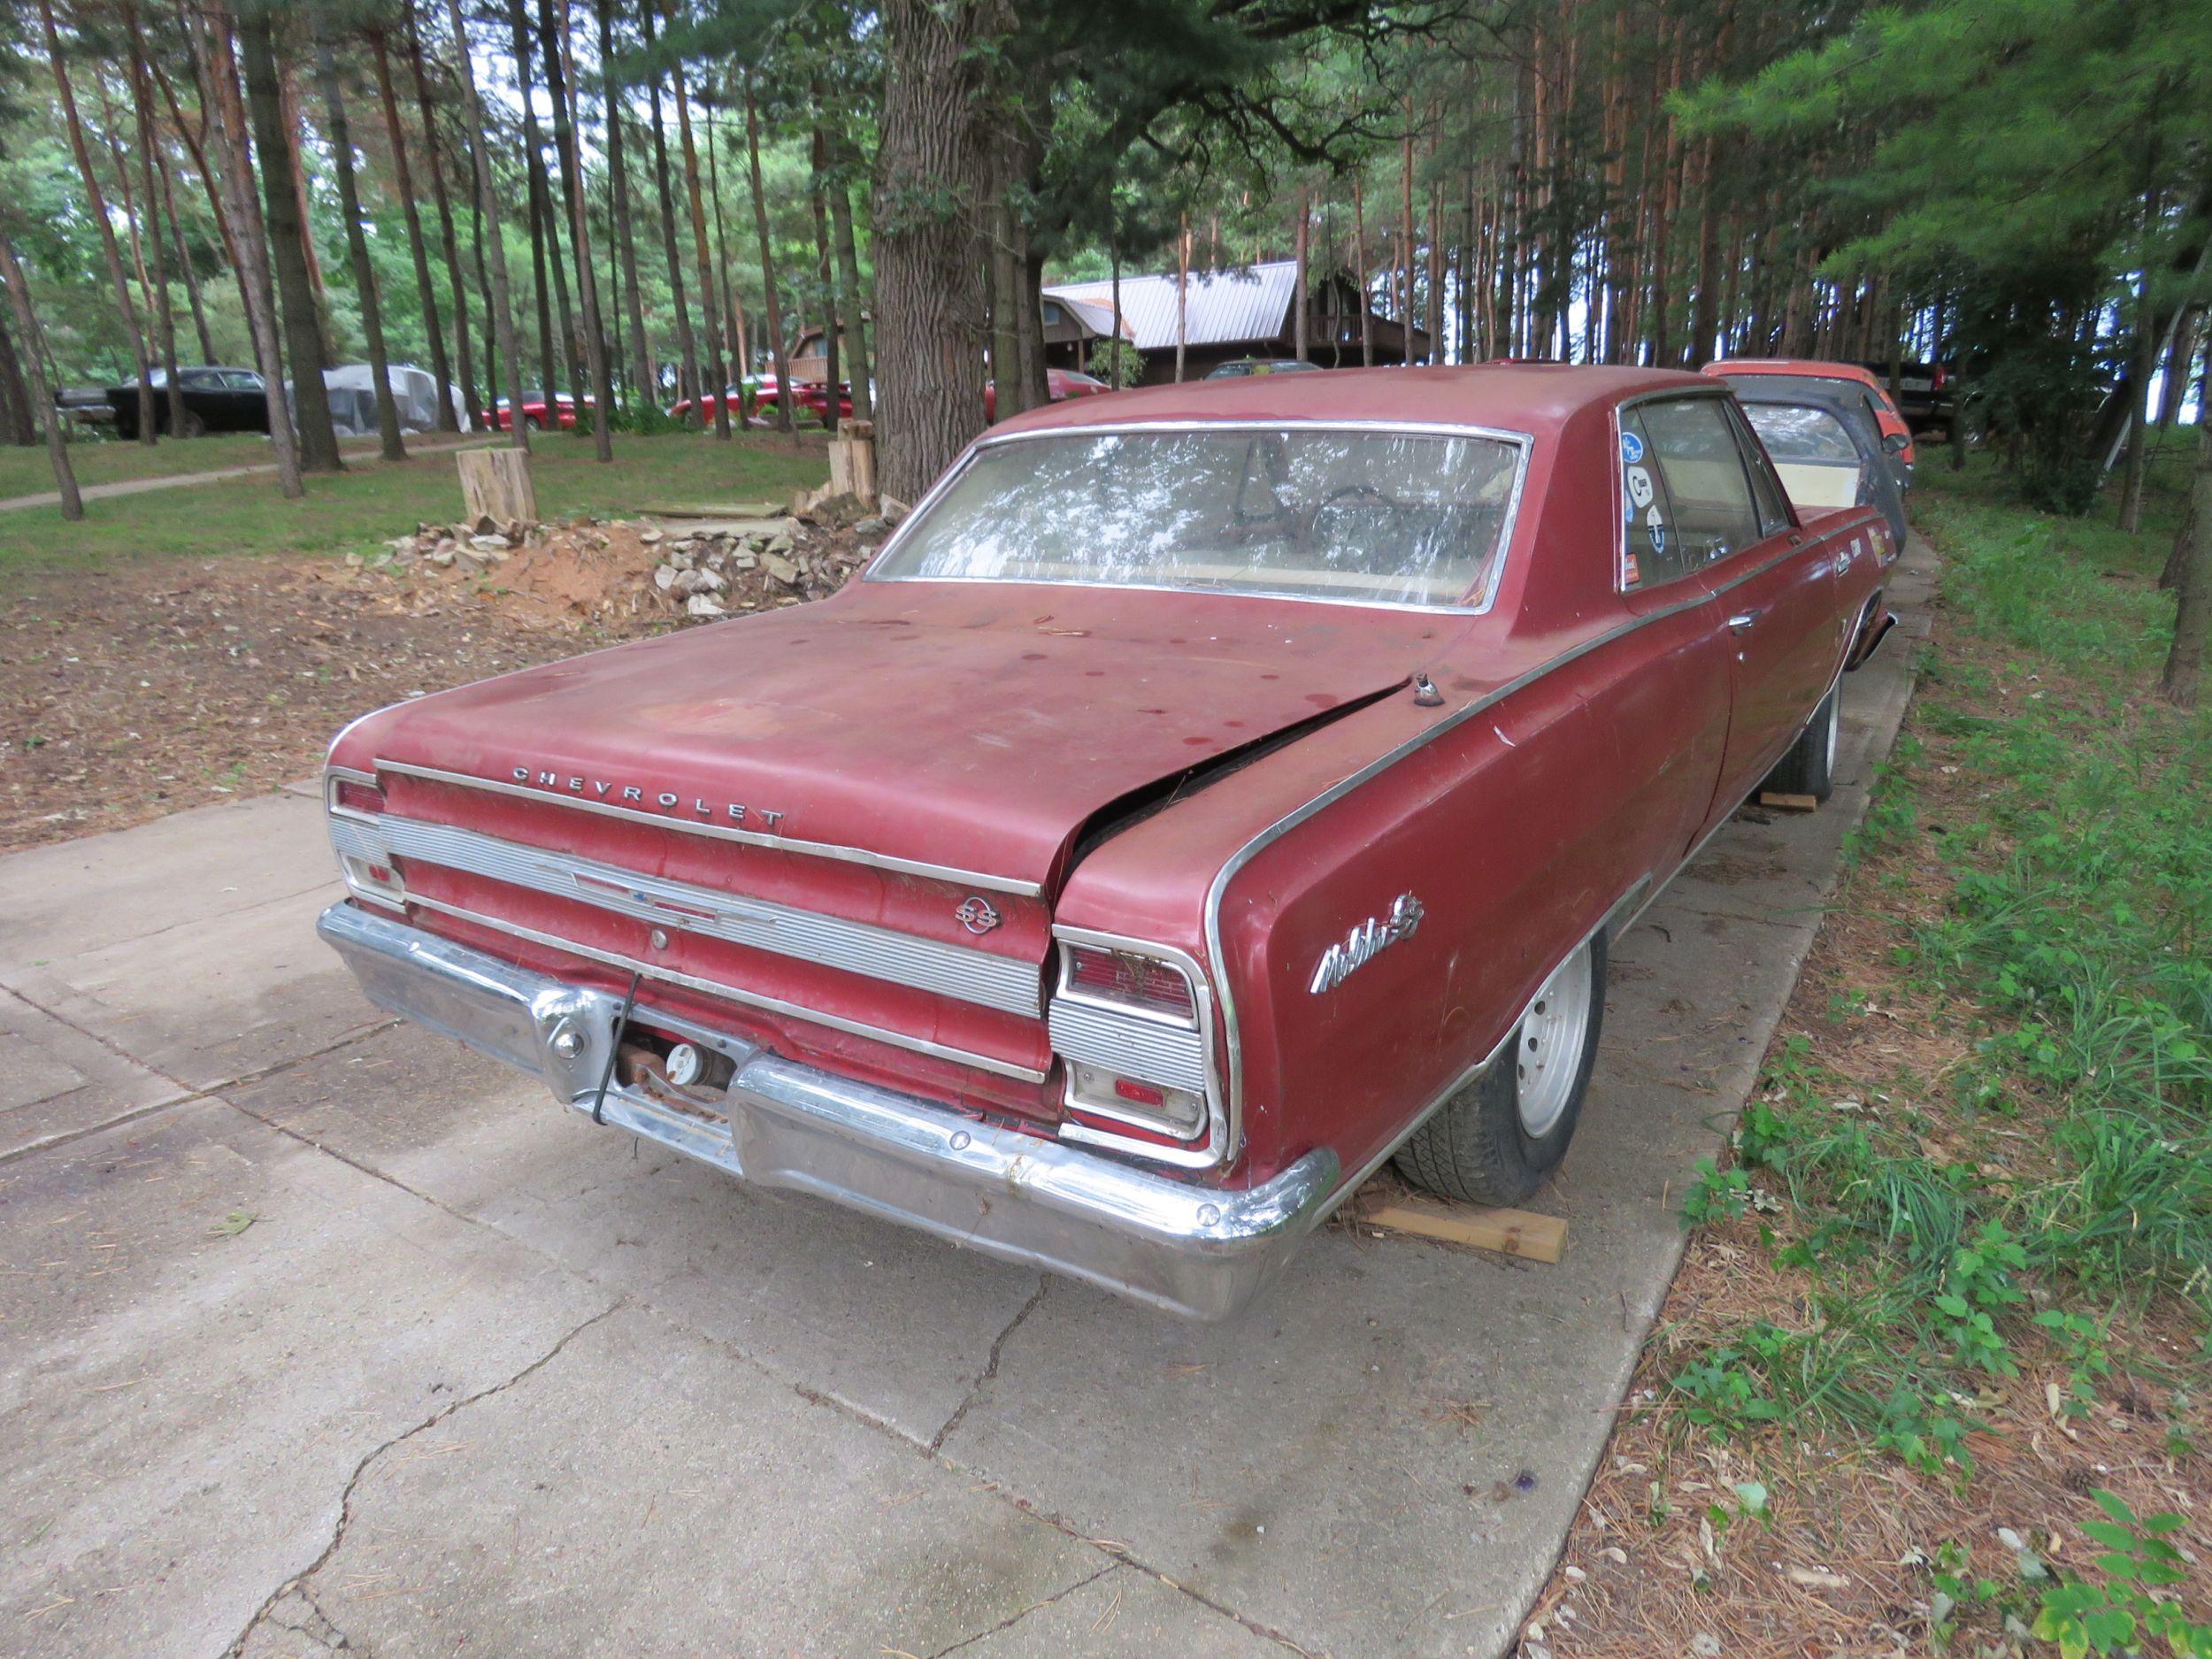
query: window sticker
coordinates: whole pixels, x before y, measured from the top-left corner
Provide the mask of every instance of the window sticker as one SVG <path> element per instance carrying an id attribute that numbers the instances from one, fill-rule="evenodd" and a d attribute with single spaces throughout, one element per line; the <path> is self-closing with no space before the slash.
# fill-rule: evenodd
<path id="1" fill-rule="evenodd" d="M 1654 503 L 1647 510 L 1645 520 L 1646 526 L 1655 554 L 1663 554 L 1666 545 L 1666 527 L 1663 512 L 1659 506 Z"/>
<path id="2" fill-rule="evenodd" d="M 1622 567 L 1624 587 L 1632 588 L 1640 585 L 1640 575 L 1638 557 L 1634 551 L 1624 549 Z"/>
<path id="3" fill-rule="evenodd" d="M 1653 503 L 1655 492 L 1651 474 L 1645 466 L 1632 464 L 1626 470 L 1626 487 L 1629 496 L 1638 510 L 1648 508 Z"/>
<path id="4" fill-rule="evenodd" d="M 1642 438 L 1632 431 L 1624 431 L 1621 434 L 1621 449 L 1624 462 L 1632 466 L 1644 460 L 1645 448 Z"/>

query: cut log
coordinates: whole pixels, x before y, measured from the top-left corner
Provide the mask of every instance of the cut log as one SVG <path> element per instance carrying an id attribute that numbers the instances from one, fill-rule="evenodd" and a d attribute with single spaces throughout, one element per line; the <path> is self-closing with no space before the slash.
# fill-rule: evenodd
<path id="1" fill-rule="evenodd" d="M 873 422 L 849 419 L 841 421 L 839 434 L 828 446 L 830 494 L 851 495 L 872 509 L 877 498 Z"/>
<path id="2" fill-rule="evenodd" d="M 1443 1241 L 1473 1246 L 1548 1264 L 1556 1264 L 1563 1256 L 1568 1228 L 1565 1219 L 1513 1210 L 1483 1210 L 1413 1196 L 1402 1196 L 1386 1202 L 1361 1203 L 1356 1212 L 1362 1224 Z"/>
<path id="3" fill-rule="evenodd" d="M 537 516 L 526 450 L 502 447 L 462 449 L 457 455 L 465 521 L 473 524 L 487 518 L 500 525 L 536 523 Z"/>
<path id="4" fill-rule="evenodd" d="M 1763 806 L 1787 810 L 1809 812 L 1816 810 L 1820 803 L 1816 797 L 1809 795 L 1766 791 L 1762 791 L 1757 797 L 1758 803 Z"/>

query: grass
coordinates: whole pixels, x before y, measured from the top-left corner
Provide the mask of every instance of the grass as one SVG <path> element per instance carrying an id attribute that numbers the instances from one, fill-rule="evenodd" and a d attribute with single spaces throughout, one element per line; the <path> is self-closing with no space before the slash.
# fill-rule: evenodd
<path id="1" fill-rule="evenodd" d="M 390 466 L 365 459 L 337 477 L 310 479 L 304 498 L 288 503 L 261 476 L 88 502 L 84 520 L 69 525 L 52 506 L 0 512 L 0 587 L 29 572 L 73 569 L 149 555 L 339 554 L 373 547 L 424 522 L 451 522 L 462 511 L 453 455 L 438 452 Z M 793 445 L 780 437 L 748 436 L 726 444 L 698 434 L 617 437 L 612 464 L 596 464 L 588 438 L 541 436 L 533 447 L 533 472 L 541 514 L 549 518 L 633 515 L 649 507 L 781 497 L 795 488 L 818 485 L 827 472 L 819 446 Z"/>
<path id="2" fill-rule="evenodd" d="M 2172 1494 L 2203 1489 L 2201 1393 L 2212 1379 L 2212 716 L 2176 710 L 2154 694 L 2174 608 L 2154 583 L 2182 511 L 2194 434 L 2179 433 L 2156 464 L 2144 534 L 2023 512 L 1988 470 L 1924 466 L 1916 516 L 1944 557 L 1940 621 L 1909 724 L 1849 851 L 1850 875 L 1726 1158 L 1706 1162 L 1683 1205 L 1694 1248 L 1643 1368 L 1649 1409 L 1621 1431 L 1615 1459 L 1693 1471 L 1750 1457 L 1763 1474 L 1760 1553 L 1850 1562 L 1883 1622 L 1921 1631 L 1931 1651 L 2212 1655 L 2212 1571 L 2164 1542 L 2183 1527 Z M 1778 1602 L 1708 1540 L 1694 1588 L 1730 1590 L 1774 1624 Z M 1648 1527 L 1663 1529 L 1678 1476 L 1651 1482 Z M 1648 1619 L 1668 1594 L 1647 1585 L 1614 1603 Z M 1737 1609 L 1728 1650 L 1756 1649 L 1757 1620 Z M 1711 1629 L 1724 1618 L 1673 1603 L 1673 1617 Z"/>
<path id="3" fill-rule="evenodd" d="M 164 441 L 152 448 L 111 438 L 82 438 L 70 444 L 70 458 L 81 487 L 271 464 L 271 450 L 266 438 L 254 434 L 217 434 L 185 441 Z M 51 493 L 56 486 L 43 445 L 31 448 L 0 447 L 0 500 L 27 495 Z M 375 454 L 378 446 L 375 439 L 341 440 L 345 452 Z"/>

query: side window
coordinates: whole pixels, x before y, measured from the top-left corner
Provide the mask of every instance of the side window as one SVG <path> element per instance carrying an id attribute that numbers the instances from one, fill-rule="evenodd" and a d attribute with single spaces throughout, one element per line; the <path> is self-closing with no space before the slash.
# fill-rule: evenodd
<path id="1" fill-rule="evenodd" d="M 1691 568 L 1674 528 L 1672 511 L 1639 408 L 1620 411 L 1623 534 L 1621 585 L 1625 591 L 1649 588 L 1682 577 Z"/>
<path id="2" fill-rule="evenodd" d="M 1786 503 L 1788 499 L 1768 453 L 1759 438 L 1754 436 L 1745 410 L 1732 406 L 1729 416 L 1737 429 L 1747 470 L 1749 473 L 1762 536 L 1777 534 L 1791 527 L 1793 522 Z"/>
<path id="3" fill-rule="evenodd" d="M 1672 510 L 1672 534 L 1681 541 L 1684 557 L 1699 566 L 1740 550 L 1762 538 L 1741 446 L 1721 396 L 1688 396 L 1650 402 L 1639 408 Z"/>

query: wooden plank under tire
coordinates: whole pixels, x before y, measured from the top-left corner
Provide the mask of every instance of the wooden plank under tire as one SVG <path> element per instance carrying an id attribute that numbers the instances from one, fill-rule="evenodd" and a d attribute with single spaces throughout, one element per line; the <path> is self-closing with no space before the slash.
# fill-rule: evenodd
<path id="1" fill-rule="evenodd" d="M 1479 1209 L 1410 1194 L 1394 1194 L 1386 1199 L 1360 1199 L 1355 1211 L 1361 1224 L 1448 1242 L 1478 1247 L 1548 1264 L 1557 1264 L 1563 1253 L 1569 1224 L 1563 1218 L 1509 1209 Z"/>

